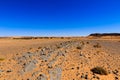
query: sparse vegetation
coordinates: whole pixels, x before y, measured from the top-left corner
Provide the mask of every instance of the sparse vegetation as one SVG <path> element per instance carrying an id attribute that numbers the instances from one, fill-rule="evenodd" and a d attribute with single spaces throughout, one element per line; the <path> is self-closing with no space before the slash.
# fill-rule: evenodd
<path id="1" fill-rule="evenodd" d="M 4 61 L 5 59 L 4 58 L 0 58 L 0 61 Z"/>
<path id="2" fill-rule="evenodd" d="M 93 45 L 94 48 L 101 48 L 101 46 L 98 42 L 97 44 Z"/>
<path id="3" fill-rule="evenodd" d="M 93 71 L 91 72 L 102 75 L 107 75 L 108 74 L 106 70 L 101 67 L 96 67 L 90 70 Z"/>
<path id="4" fill-rule="evenodd" d="M 41 47 L 38 47 L 38 49 L 41 49 Z"/>
<path id="5" fill-rule="evenodd" d="M 57 46 L 58 49 L 62 47 L 58 46 Z"/>
<path id="6" fill-rule="evenodd" d="M 83 49 L 79 46 L 77 46 L 76 49 Z"/>
<path id="7" fill-rule="evenodd" d="M 84 45 L 85 45 L 84 41 L 82 41 L 81 44 Z"/>
<path id="8" fill-rule="evenodd" d="M 100 51 L 95 52 L 98 53 L 100 53 Z"/>
<path id="9" fill-rule="evenodd" d="M 86 42 L 86 44 L 89 44 L 89 42 Z"/>
<path id="10" fill-rule="evenodd" d="M 33 48 L 28 48 L 31 50 Z"/>
<path id="11" fill-rule="evenodd" d="M 62 39 L 64 39 L 64 37 L 59 37 Z"/>
<path id="12" fill-rule="evenodd" d="M 66 38 L 62 40 L 60 38 L 56 39 L 53 38 L 53 40 L 33 40 L 29 41 L 23 40 L 24 41 L 18 40 L 10 40 L 8 44 L 8 42 L 3 44 L 2 41 L 0 42 L 2 43 L 1 48 L 0 46 L 1 53 L 0 51 L 1 57 L 0 55 L 0 60 L 1 66 L 0 64 L 1 70 L 0 68 L 0 73 L 3 78 L 10 79 L 12 80 L 17 78 L 17 79 L 21 80 L 21 78 L 28 80 L 31 79 L 35 80 L 40 79 L 45 79 L 54 78 L 55 76 L 55 80 L 59 78 L 63 80 L 69 80 L 71 76 L 72 75 L 73 75 L 72 80 L 78 79 L 79 80 L 100 80 L 102 79 L 107 80 L 107 79 L 111 80 L 115 79 L 118 80 L 120 71 L 119 60 L 120 57 L 118 53 L 120 52 L 119 49 L 119 42 L 120 40 L 114 40 L 90 39 L 84 38 L 86 39 L 82 41 L 82 39 L 76 39 L 70 38 L 72 39 L 68 40 Z M 11 74 L 15 74 L 20 76 L 20 78 L 14 77 L 8 78 L 13 75 Z M 2 48 L 2 44 L 3 45 L 9 45 L 9 46 L 7 46 L 5 50 L 4 46 Z M 64 78 L 60 75 L 64 75 L 65 74 Z M 30 76 L 26 76 L 24 75 L 29 75 L 30 73 Z M 10 50 L 9 52 L 6 50 Z M 47 74 L 45 73 L 43 72 L 47 72 Z M 21 41 L 21 43 L 18 42 Z M 9 76 L 5 76 L 8 75 L 10 75 Z M 15 46 L 18 45 L 20 46 Z M 74 71 L 74 76 L 73 74 Z M 49 75 L 51 76 L 46 76 Z M 10 47 L 10 49 L 9 48 L 10 45 Z M 17 69 L 16 67 L 17 65 Z"/>

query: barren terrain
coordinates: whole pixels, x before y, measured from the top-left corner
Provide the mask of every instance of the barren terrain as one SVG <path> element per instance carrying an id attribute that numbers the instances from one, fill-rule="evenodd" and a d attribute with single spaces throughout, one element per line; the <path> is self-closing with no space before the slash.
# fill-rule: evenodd
<path id="1" fill-rule="evenodd" d="M 28 39 L 30 40 L 22 39 L 0 39 L 0 80 L 119 80 L 120 78 L 120 39 L 86 39 L 88 38 L 82 39 L 84 38 L 59 39 L 55 38 L 57 39 Z"/>

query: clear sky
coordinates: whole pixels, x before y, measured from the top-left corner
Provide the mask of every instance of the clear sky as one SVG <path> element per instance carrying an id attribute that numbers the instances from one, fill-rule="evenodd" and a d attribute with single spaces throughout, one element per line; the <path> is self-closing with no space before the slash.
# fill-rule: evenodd
<path id="1" fill-rule="evenodd" d="M 105 33 L 116 32 L 120 32 L 120 0 L 0 0 L 0 36 L 82 36 L 87 35 L 91 33 Z"/>

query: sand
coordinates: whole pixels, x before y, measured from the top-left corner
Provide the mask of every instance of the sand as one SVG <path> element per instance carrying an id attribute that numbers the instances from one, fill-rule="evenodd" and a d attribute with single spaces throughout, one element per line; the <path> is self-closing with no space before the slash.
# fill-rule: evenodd
<path id="1" fill-rule="evenodd" d="M 76 38 L 72 38 L 70 39 L 31 39 L 27 40 L 21 39 L 15 40 L 17 39 L 0 39 L 0 80 L 119 80 L 120 78 L 120 39 L 94 39 L 80 38 L 74 39 Z M 97 70 L 96 71 L 92 71 L 92 69 L 96 68 L 97 67 L 101 68 L 101 71 Z M 101 72 L 103 68 L 104 72 Z"/>

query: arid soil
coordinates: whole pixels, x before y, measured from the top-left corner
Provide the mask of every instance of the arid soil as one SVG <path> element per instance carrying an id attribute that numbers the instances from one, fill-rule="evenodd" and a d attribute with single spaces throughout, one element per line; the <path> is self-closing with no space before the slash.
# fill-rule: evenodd
<path id="1" fill-rule="evenodd" d="M 0 80 L 120 80 L 120 39 L 74 39 L 70 38 L 72 39 L 40 39 L 24 40 L 4 39 L 0 39 Z"/>

